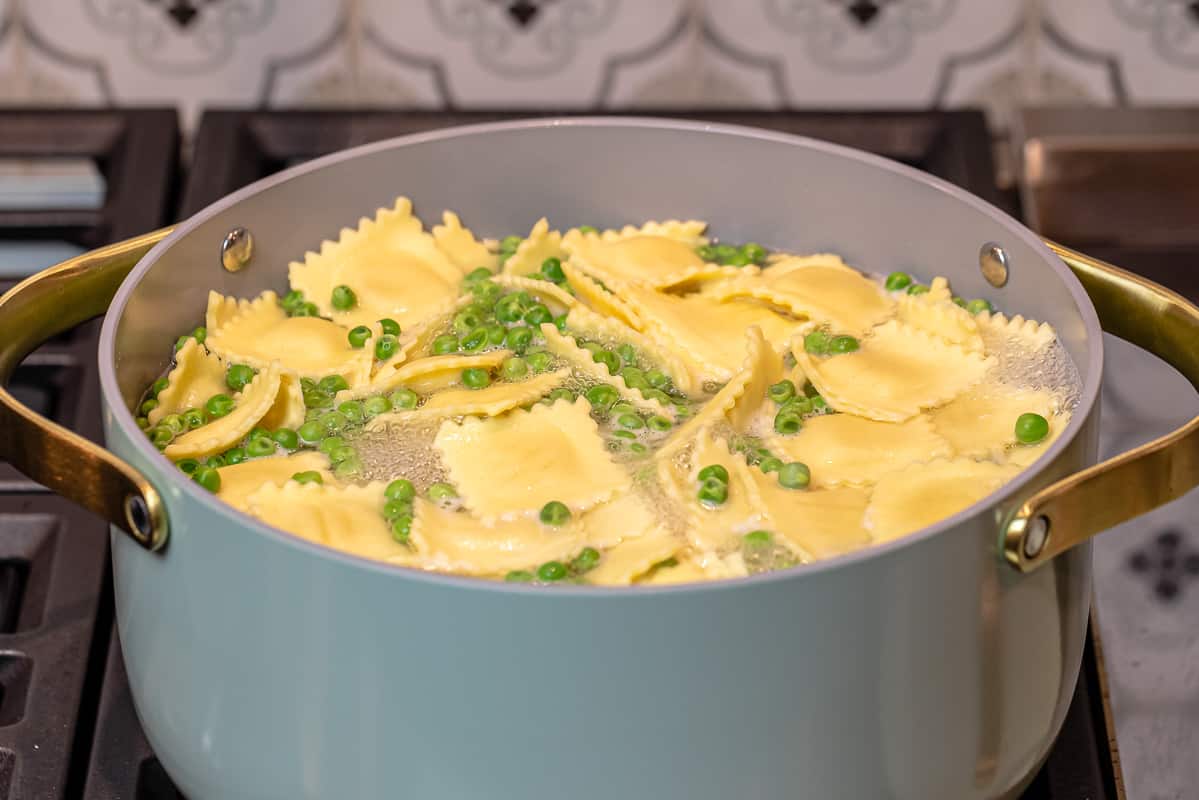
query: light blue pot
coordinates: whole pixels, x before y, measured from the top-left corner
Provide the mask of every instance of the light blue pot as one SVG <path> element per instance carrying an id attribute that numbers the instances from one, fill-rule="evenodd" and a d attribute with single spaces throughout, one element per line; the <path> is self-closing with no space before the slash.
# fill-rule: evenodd
<path id="1" fill-rule="evenodd" d="M 190 798 L 345 798 L 646 800 L 992 798 L 1015 792 L 1037 770 L 1058 731 L 1076 680 L 1089 605 L 1092 553 L 1082 545 L 1026 577 L 1004 566 L 995 553 L 999 518 L 1034 489 L 1095 460 L 1102 339 L 1096 316 L 1077 280 L 1037 238 L 1006 215 L 954 187 L 895 163 L 820 142 L 730 126 L 636 119 L 579 119 L 476 126 L 383 142 L 312 162 L 246 188 L 194 217 L 153 250 L 124 282 L 104 326 L 100 351 L 108 446 L 140 470 L 163 494 L 172 532 L 166 551 L 149 554 L 124 535 L 112 536 L 118 622 L 135 703 L 149 740 L 172 778 Z M 146 442 L 127 409 L 163 365 L 164 344 L 201 321 L 209 288 L 245 297 L 285 286 L 287 262 L 401 194 L 412 197 L 426 221 L 454 208 L 471 228 L 492 236 L 524 232 L 544 213 L 556 225 L 610 226 L 647 219 L 699 218 L 725 237 L 803 251 L 835 250 L 865 269 L 947 275 L 961 295 L 982 297 L 1055 325 L 1085 380 L 1081 403 L 1067 431 L 1038 465 L 989 499 L 907 539 L 789 572 L 722 583 L 619 591 L 571 588 L 550 591 L 418 573 L 362 561 L 300 540 L 232 510 L 189 482 Z M 226 233 L 239 225 L 251 231 L 256 247 L 252 265 L 235 275 L 220 269 L 217 249 Z M 977 268 L 980 244 L 998 241 L 1011 254 L 1011 279 L 1002 290 L 986 285 Z"/>

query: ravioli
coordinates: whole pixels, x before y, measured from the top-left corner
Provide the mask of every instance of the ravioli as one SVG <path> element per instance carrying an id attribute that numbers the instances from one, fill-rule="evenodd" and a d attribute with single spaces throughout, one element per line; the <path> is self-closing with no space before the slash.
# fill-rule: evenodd
<path id="1" fill-rule="evenodd" d="M 1048 418 L 1052 416 L 1058 404 L 1049 392 L 1022 388 L 989 382 L 985 382 L 931 412 L 931 419 L 938 433 L 945 438 L 959 455 L 981 458 L 1002 457 L 1004 450 L 1016 443 L 1015 422 L 1023 413 L 1036 413 Z"/>
<path id="2" fill-rule="evenodd" d="M 598 585 L 617 586 L 628 586 L 641 576 L 648 572 L 657 564 L 670 558 L 683 547 L 683 543 L 663 530 L 659 530 L 649 535 L 617 544 L 603 554 L 597 567 L 587 574 L 588 582 Z"/>
<path id="3" fill-rule="evenodd" d="M 267 368 L 260 371 L 238 396 L 236 405 L 230 413 L 181 435 L 165 448 L 164 453 L 167 457 L 174 459 L 205 457 L 228 449 L 244 438 L 273 406 L 278 398 L 281 381 L 281 372 L 278 362 L 274 362 Z"/>
<path id="4" fill-rule="evenodd" d="M 760 498 L 767 515 L 766 523 L 761 527 L 770 529 L 783 539 L 784 543 L 805 562 L 831 557 L 858 549 L 870 543 L 871 536 L 864 526 L 864 517 L 870 495 L 867 490 L 850 487 L 800 491 L 782 488 L 771 476 L 758 472 L 755 477 Z"/>
<path id="5" fill-rule="evenodd" d="M 662 223 L 648 223 L 639 228 L 627 227 L 619 231 L 583 234 L 576 230 L 570 231 L 563 241 L 563 246 L 576 266 L 613 288 L 635 283 L 654 287 L 671 285 L 679 281 L 679 276 L 705 265 L 694 249 L 708 241 L 702 234 L 707 224 L 696 221 L 682 222 L 670 221 Z"/>
<path id="6" fill-rule="evenodd" d="M 960 458 L 951 460 L 942 460 L 892 473 L 882 477 L 875 486 L 865 513 L 865 523 L 876 541 L 886 541 L 918 530 L 961 511 L 999 488 L 1017 473 L 1018 469 L 1011 466 Z"/>
<path id="7" fill-rule="evenodd" d="M 340 325 L 318 317 L 288 317 L 279 305 L 275 293 L 267 291 L 218 328 L 208 331 L 206 342 L 208 349 L 231 363 L 243 363 L 261 369 L 276 361 L 284 368 L 313 379 L 335 374 L 341 376 L 352 386 L 364 383 L 369 379 L 373 356 L 370 348 L 352 349 L 347 338 L 348 330 Z"/>
<path id="8" fill-rule="evenodd" d="M 564 258 L 568 255 L 562 246 L 562 235 L 557 231 L 550 231 L 548 221 L 543 217 L 534 225 L 529 234 L 517 247 L 515 251 L 503 265 L 502 274 L 510 276 L 528 276 L 539 272 L 544 261 L 549 258 Z"/>
<path id="9" fill-rule="evenodd" d="M 157 396 L 158 405 L 147 414 L 150 423 L 156 424 L 167 415 L 181 413 L 191 408 L 202 407 L 208 399 L 217 394 L 230 394 L 225 379 L 225 364 L 221 359 L 208 353 L 196 339 L 189 337 L 175 357 L 175 366 L 167 375 L 167 385 Z"/>
<path id="10" fill-rule="evenodd" d="M 559 370 L 532 377 L 520 382 L 510 383 L 496 383 L 482 389 L 450 389 L 436 392 L 421 406 L 414 410 L 385 413 L 368 422 L 364 428 L 368 431 L 382 430 L 392 423 L 409 419 L 416 415 L 425 416 L 452 417 L 469 415 L 498 416 L 505 412 L 536 401 L 561 385 L 570 375 L 569 370 Z"/>
<path id="11" fill-rule="evenodd" d="M 329 470 L 329 460 L 324 454 L 314 451 L 304 451 L 288 455 L 279 455 L 250 459 L 240 463 L 219 468 L 221 483 L 217 496 L 233 507 L 243 511 L 248 509 L 248 498 L 268 483 L 279 486 L 291 479 L 296 473 L 316 471 L 326 483 L 332 481 L 332 474 Z"/>
<path id="12" fill-rule="evenodd" d="M 348 328 L 373 322 L 384 317 L 394 319 L 403 327 L 418 324 L 431 316 L 457 295 L 457 287 L 465 271 L 438 244 L 434 236 L 424 231 L 420 220 L 413 216 L 411 201 L 401 196 L 393 208 L 380 210 L 374 219 L 362 218 L 356 229 L 343 229 L 338 241 L 325 241 L 318 252 L 308 252 L 302 262 L 293 262 L 288 266 L 291 288 L 303 292 L 307 301 L 315 303 L 323 315 Z M 357 297 L 356 306 L 345 310 L 334 307 L 331 294 L 337 286 L 349 286 Z"/>
<path id="13" fill-rule="evenodd" d="M 757 274 L 729 283 L 724 297 L 748 296 L 782 307 L 797 315 L 831 327 L 836 333 L 859 334 L 895 315 L 895 304 L 879 286 L 851 268 L 827 261 L 798 258 L 779 262 Z"/>
<path id="14" fill-rule="evenodd" d="M 770 448 L 786 461 L 800 461 L 811 469 L 811 485 L 815 487 L 852 486 L 868 486 L 887 473 L 915 464 L 953 455 L 950 444 L 937 433 L 927 416 L 918 416 L 901 423 L 881 422 L 848 414 L 819 415 L 808 419 L 799 433 L 792 436 L 775 435 L 769 439 Z"/>
<path id="15" fill-rule="evenodd" d="M 617 295 L 605 289 L 586 274 L 567 262 L 562 264 L 562 269 L 570 286 L 580 300 L 599 315 L 613 318 L 633 329 L 640 330 L 645 326 L 636 311 Z"/>
<path id="16" fill-rule="evenodd" d="M 938 337 L 949 343 L 971 352 L 982 352 L 984 348 L 983 338 L 977 321 L 971 313 L 952 302 L 947 283 L 944 278 L 935 278 L 929 293 L 914 295 L 902 294 L 897 299 L 897 321 Z"/>
<path id="17" fill-rule="evenodd" d="M 420 394 L 427 394 L 459 385 L 462 381 L 462 371 L 474 368 L 493 369 L 502 364 L 504 360 L 513 354 L 507 350 L 495 350 L 472 355 L 436 355 L 409 361 L 388 373 L 380 375 L 368 386 L 344 390 L 337 395 L 338 402 L 372 394 L 386 393 L 402 386 Z"/>
<path id="18" fill-rule="evenodd" d="M 558 500 L 576 514 L 600 504 L 629 486 L 628 474 L 611 459 L 590 416 L 590 405 L 581 397 L 572 403 L 564 400 L 488 420 L 465 419 L 460 423 L 448 421 L 441 426 L 434 443 L 467 508 L 485 520 L 510 519 L 535 515 L 547 503 Z"/>
<path id="19" fill-rule="evenodd" d="M 945 403 L 980 382 L 992 363 L 991 359 L 976 353 L 971 353 L 915 328 L 893 321 L 878 327 L 861 341 L 859 351 L 828 357 L 815 357 L 806 352 L 799 336 L 792 350 L 797 363 L 828 404 L 834 409 L 881 421 L 901 422 L 914 416 L 921 411 Z"/>

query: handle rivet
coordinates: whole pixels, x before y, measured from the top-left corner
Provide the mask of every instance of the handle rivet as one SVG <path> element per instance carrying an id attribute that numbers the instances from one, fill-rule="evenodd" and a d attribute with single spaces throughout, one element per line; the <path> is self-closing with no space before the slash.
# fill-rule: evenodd
<path id="1" fill-rule="evenodd" d="M 246 267 L 253 255 L 253 238 L 250 232 L 242 227 L 236 227 L 228 232 L 221 243 L 221 262 L 224 269 L 229 272 L 235 273 Z"/>
<path id="2" fill-rule="evenodd" d="M 152 540 L 153 528 L 149 509 L 143 497 L 131 494 L 125 497 L 124 508 L 126 520 L 130 527 L 130 531 L 143 543 L 148 543 Z"/>
<path id="3" fill-rule="evenodd" d="M 1043 514 L 1031 520 L 1026 526 L 1023 544 L 1023 553 L 1026 559 L 1032 560 L 1038 557 L 1044 549 L 1048 540 L 1049 528 L 1049 521 Z"/>
<path id="4" fill-rule="evenodd" d="M 994 242 L 987 242 L 981 247 L 979 255 L 979 265 L 984 278 L 993 286 L 998 288 L 1004 286 L 1008 279 L 1010 260 L 1006 251 L 998 244 Z"/>

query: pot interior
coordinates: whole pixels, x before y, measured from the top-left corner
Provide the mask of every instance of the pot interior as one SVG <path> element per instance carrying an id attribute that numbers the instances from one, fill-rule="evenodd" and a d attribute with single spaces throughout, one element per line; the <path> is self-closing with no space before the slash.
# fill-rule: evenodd
<path id="1" fill-rule="evenodd" d="M 554 229 L 584 224 L 609 228 L 654 219 L 697 219 L 709 221 L 713 235 L 732 241 L 752 241 L 801 253 L 836 251 L 850 264 L 879 274 L 902 269 L 924 280 L 947 275 L 958 295 L 990 299 L 998 308 L 1053 324 L 1083 379 L 1081 419 L 1097 394 L 1102 344 L 1093 309 L 1073 275 L 1028 230 L 998 210 L 956 188 L 903 165 L 822 142 L 741 127 L 647 119 L 597 118 L 479 125 L 385 141 L 326 157 L 253 184 L 201 212 L 155 249 L 134 270 L 114 302 L 101 346 L 102 371 L 113 363 L 123 405 L 131 409 L 145 386 L 166 367 L 167 343 L 202 323 L 209 290 L 250 298 L 266 288 L 286 292 L 288 263 L 405 194 L 428 227 L 439 222 L 443 209 L 454 210 L 478 236 L 523 235 L 544 214 Z M 237 226 L 253 235 L 254 257 L 247 268 L 232 274 L 220 267 L 220 243 Z M 986 283 L 979 269 L 979 250 L 987 242 L 999 243 L 1010 256 L 1010 279 L 1001 289 Z"/>

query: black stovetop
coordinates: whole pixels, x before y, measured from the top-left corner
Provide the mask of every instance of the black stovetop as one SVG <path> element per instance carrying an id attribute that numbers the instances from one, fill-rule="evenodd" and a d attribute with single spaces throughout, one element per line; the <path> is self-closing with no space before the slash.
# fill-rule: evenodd
<path id="1" fill-rule="evenodd" d="M 83 798 L 87 800 L 174 800 L 180 796 L 146 742 L 135 714 L 113 624 L 105 526 L 94 517 L 45 492 L 0 463 L 0 798 Z M 152 229 L 172 216 L 183 218 L 233 190 L 284 167 L 338 149 L 400 134 L 509 116 L 490 112 L 261 112 L 207 111 L 197 132 L 190 173 L 180 193 L 177 215 L 168 212 L 177 135 L 173 114 L 108 112 L 39 116 L 28 113 L 0 113 L 0 157 L 30 154 L 6 147 L 8 126 L 33 131 L 69 119 L 86 130 L 93 115 L 124 132 L 108 136 L 107 145 L 125 150 L 84 153 L 104 163 L 110 201 L 102 212 L 68 236 L 86 247 Z M 937 174 L 1012 212 L 1012 200 L 995 189 L 990 141 L 982 114 L 974 112 L 675 112 L 671 115 L 761 126 L 821 138 L 876 152 Z M 1029 800 L 1117 800 L 1119 774 L 1109 732 L 1110 712 L 1104 700 L 1102 659 L 1090 637 L 1074 699 L 1055 747 L 1025 797 Z M 91 437 L 99 433 L 98 393 L 94 363 L 98 326 L 93 322 L 35 353 L 14 377 L 15 386 L 50 415 Z M 135 183 L 153 190 L 140 204 L 118 203 Z M 79 149 L 65 129 L 50 138 L 64 147 Z M 0 211 L 0 242 L 15 231 Z M 135 154 L 128 149 L 133 142 L 152 142 Z M 41 214 L 35 220 L 49 225 L 53 217 Z"/>

